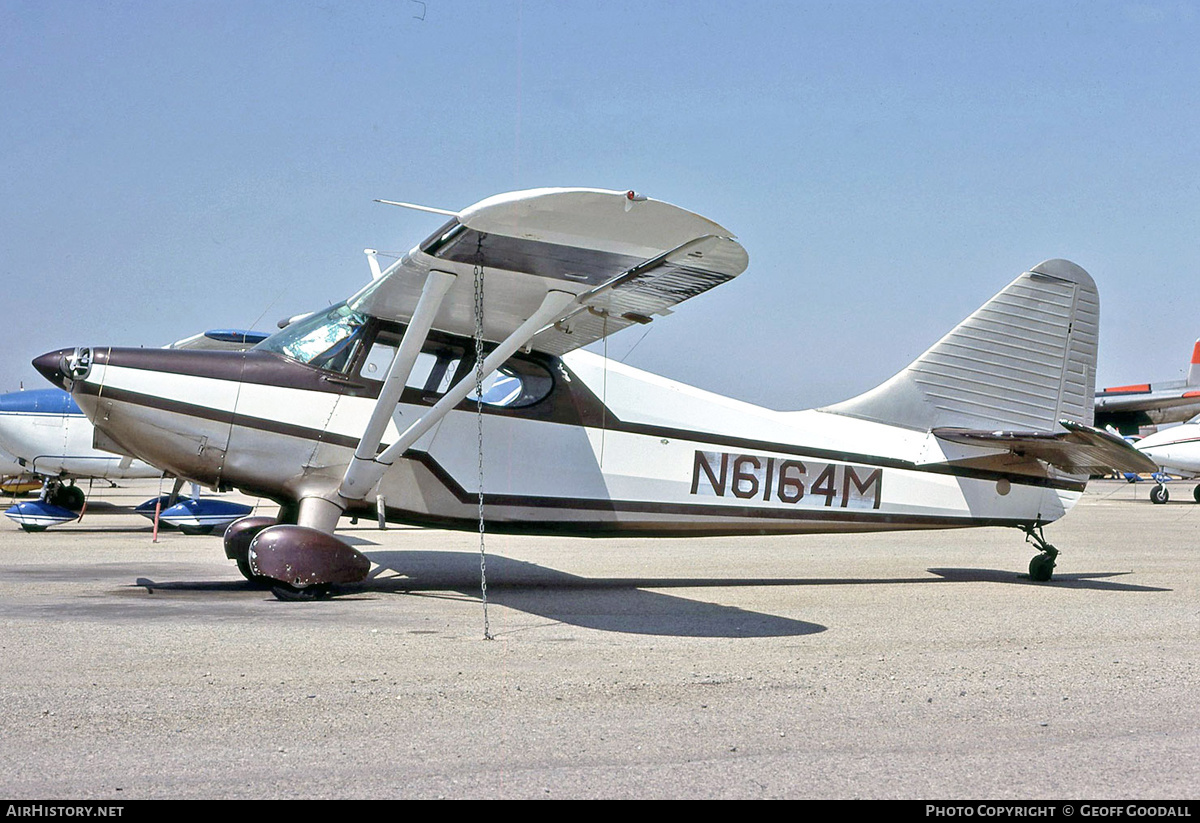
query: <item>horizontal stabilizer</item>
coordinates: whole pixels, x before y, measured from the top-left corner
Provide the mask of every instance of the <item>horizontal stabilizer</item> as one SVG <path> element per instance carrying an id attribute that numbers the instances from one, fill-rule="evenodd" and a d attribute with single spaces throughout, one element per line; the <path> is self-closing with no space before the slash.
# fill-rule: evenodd
<path id="1" fill-rule="evenodd" d="M 1063 420 L 1059 423 L 1067 430 L 1054 433 L 1022 431 L 989 431 L 954 428 L 935 428 L 932 433 L 940 439 L 961 444 L 1004 449 L 1018 456 L 1038 459 L 1071 474 L 1102 474 L 1112 470 L 1138 472 L 1152 472 L 1157 470 L 1157 465 L 1122 438 L 1098 429 L 1068 420 Z"/>

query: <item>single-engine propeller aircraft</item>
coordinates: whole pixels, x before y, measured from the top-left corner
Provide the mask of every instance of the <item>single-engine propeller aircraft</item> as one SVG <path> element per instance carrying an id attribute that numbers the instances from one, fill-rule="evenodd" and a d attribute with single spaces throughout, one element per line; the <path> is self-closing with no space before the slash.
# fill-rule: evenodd
<path id="1" fill-rule="evenodd" d="M 1200 414 L 1200 340 L 1197 340 L 1193 348 L 1187 379 L 1106 388 L 1096 392 L 1094 426 L 1101 428 L 1113 427 L 1124 435 L 1137 435 L 1142 427 L 1182 422 Z"/>
<path id="2" fill-rule="evenodd" d="M 49 352 L 33 361 L 40 373 L 71 391 L 104 435 L 127 452 L 213 488 L 234 487 L 281 503 L 279 522 L 256 516 L 236 522 L 225 533 L 225 550 L 249 579 L 264 578 L 282 600 L 323 596 L 333 585 L 366 579 L 369 559 L 332 535 L 341 516 L 375 514 L 411 524 L 544 534 L 729 535 L 1003 526 L 1019 528 L 1038 549 L 1029 574 L 1049 580 L 1058 551 L 1043 539 L 1042 527 L 1063 515 L 1081 496 L 1089 474 L 1114 468 L 1146 471 L 1150 461 L 1116 436 L 1091 428 L 1099 303 L 1091 276 L 1073 263 L 1050 259 L 1025 272 L 895 377 L 863 395 L 825 408 L 781 413 L 702 391 L 606 359 L 580 348 L 629 325 L 642 323 L 744 272 L 749 257 L 727 229 L 692 212 L 636 194 L 588 189 L 541 189 L 494 196 L 448 216 L 444 226 L 384 270 L 369 249 L 373 280 L 344 302 L 294 322 L 245 353 L 89 347 Z"/>

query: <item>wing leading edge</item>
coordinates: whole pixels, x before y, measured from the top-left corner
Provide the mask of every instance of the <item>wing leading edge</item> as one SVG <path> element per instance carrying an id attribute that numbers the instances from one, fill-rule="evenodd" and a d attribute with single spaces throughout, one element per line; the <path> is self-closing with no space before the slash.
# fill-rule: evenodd
<path id="1" fill-rule="evenodd" d="M 406 323 L 411 319 L 428 273 L 439 270 L 455 277 L 433 321 L 432 329 L 468 337 L 475 333 L 475 270 L 478 265 L 484 273 L 484 338 L 494 343 L 506 338 L 539 308 L 549 291 L 568 292 L 575 299 L 529 342 L 533 349 L 559 355 L 592 342 L 632 324 L 649 322 L 654 316 L 668 314 L 672 307 L 740 274 L 748 266 L 748 254 L 726 229 L 707 219 L 673 205 L 620 192 L 589 189 L 541 189 L 495 196 L 465 209 L 348 301 L 359 312 Z"/>

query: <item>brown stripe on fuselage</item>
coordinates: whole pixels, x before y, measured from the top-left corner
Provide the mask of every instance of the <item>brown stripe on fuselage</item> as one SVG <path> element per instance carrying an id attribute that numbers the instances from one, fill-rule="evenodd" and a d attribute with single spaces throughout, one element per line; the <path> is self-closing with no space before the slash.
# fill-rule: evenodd
<path id="1" fill-rule="evenodd" d="M 946 465 L 917 465 L 910 461 L 858 453 L 626 421 L 615 416 L 560 358 L 534 353 L 527 357 L 540 363 L 553 377 L 554 387 L 543 401 L 516 410 L 484 406 L 484 414 L 542 422 L 607 429 L 649 437 L 691 441 L 700 444 L 746 451 L 773 452 L 800 457 L 990 481 L 1005 479 L 1015 484 L 1081 492 L 1087 483 L 1072 480 Z M 116 348 L 108 350 L 96 349 L 98 361 L 117 367 L 181 374 L 369 398 L 377 398 L 380 384 L 369 380 L 363 389 L 328 380 L 330 374 L 267 351 L 232 352 Z M 102 394 L 112 399 L 289 436 L 317 440 L 352 449 L 358 445 L 358 438 L 266 419 L 227 412 L 158 396 L 105 387 Z M 419 390 L 406 387 L 400 402 L 417 406 L 430 406 L 438 399 Z M 101 390 L 92 384 L 77 384 L 77 391 L 95 394 Z M 475 401 L 465 400 L 456 407 L 459 411 L 475 411 Z M 470 364 L 462 364 L 458 374 L 465 374 Z"/>

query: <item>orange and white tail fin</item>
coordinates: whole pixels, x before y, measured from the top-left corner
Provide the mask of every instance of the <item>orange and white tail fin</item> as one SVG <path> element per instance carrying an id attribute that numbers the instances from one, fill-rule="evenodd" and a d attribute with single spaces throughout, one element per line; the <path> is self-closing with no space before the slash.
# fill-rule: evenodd
<path id="1" fill-rule="evenodd" d="M 1197 340 L 1194 346 L 1187 381 L 1187 386 L 1200 386 L 1200 340 Z"/>

